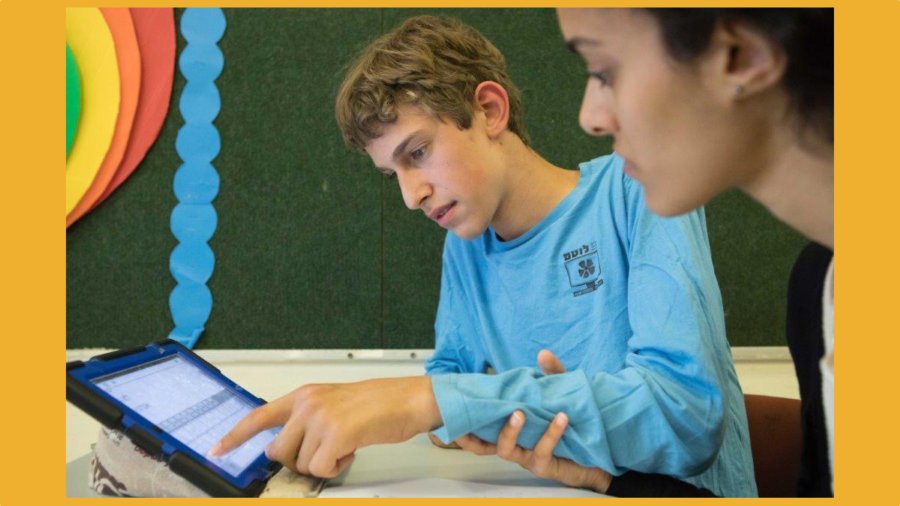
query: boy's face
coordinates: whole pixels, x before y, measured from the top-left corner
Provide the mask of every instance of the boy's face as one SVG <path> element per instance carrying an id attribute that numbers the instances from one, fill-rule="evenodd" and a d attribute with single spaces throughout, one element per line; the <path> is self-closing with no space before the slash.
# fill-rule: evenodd
<path id="1" fill-rule="evenodd" d="M 382 135 L 368 143 L 366 151 L 380 171 L 397 178 L 406 206 L 412 210 L 421 209 L 430 219 L 464 239 L 472 239 L 480 235 L 496 220 L 504 192 L 504 186 L 499 155 L 486 132 L 484 114 L 475 110 L 471 128 L 462 131 L 452 122 L 443 122 L 419 107 L 407 105 L 399 107 L 396 122 L 384 125 Z"/>

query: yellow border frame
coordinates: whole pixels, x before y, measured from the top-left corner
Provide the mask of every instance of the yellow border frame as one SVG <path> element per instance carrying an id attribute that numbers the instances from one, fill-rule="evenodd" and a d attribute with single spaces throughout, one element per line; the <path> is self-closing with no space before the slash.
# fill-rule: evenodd
<path id="1" fill-rule="evenodd" d="M 896 246 L 900 168 L 898 122 L 900 115 L 900 0 L 825 2 L 741 2 L 761 6 L 834 6 L 836 15 L 836 151 L 837 335 L 836 500 L 803 500 L 804 504 L 838 504 L 876 506 L 900 506 L 900 444 L 897 390 L 900 385 L 898 335 L 892 315 L 896 312 L 898 277 Z M 0 361 L 0 506 L 59 504 L 118 504 L 118 500 L 66 499 L 62 450 L 64 446 L 62 364 L 65 339 L 65 270 L 64 185 L 61 142 L 48 142 L 45 130 L 64 108 L 62 51 L 65 6 L 96 6 L 96 2 L 72 1 L 0 0 L 0 169 L 6 173 L 8 184 L 2 188 L 3 243 L 0 277 L 3 310 Z M 318 2 L 311 3 L 273 2 L 269 6 L 450 6 L 450 2 Z M 487 2 L 494 7 L 599 6 L 614 3 L 574 1 Z M 428 502 L 511 504 L 556 502 L 551 500 L 445 500 Z M 124 3 L 106 0 L 101 6 L 162 6 L 165 1 Z M 656 2 L 652 5 L 739 5 L 732 2 Z M 634 504 L 690 504 L 689 500 L 629 500 Z M 197 6 L 247 6 L 246 2 L 189 2 Z M 484 2 L 466 1 L 451 6 L 484 6 Z M 197 500 L 171 500 L 167 504 L 195 504 Z M 791 500 L 758 500 L 770 504 L 795 503 Z M 390 503 L 421 504 L 422 500 L 397 500 Z M 151 504 L 150 500 L 137 499 L 127 504 Z"/>

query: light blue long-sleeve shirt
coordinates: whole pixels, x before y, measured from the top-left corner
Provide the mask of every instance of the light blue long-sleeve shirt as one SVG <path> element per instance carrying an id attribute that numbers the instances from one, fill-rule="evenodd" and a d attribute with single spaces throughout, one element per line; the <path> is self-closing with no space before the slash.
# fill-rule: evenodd
<path id="1" fill-rule="evenodd" d="M 533 229 L 512 241 L 500 241 L 492 229 L 470 242 L 449 234 L 445 240 L 440 300 L 436 322 L 436 350 L 426 365 L 444 424 L 436 433 L 445 443 L 470 432 L 493 443 L 513 410 L 523 410 L 527 419 L 518 440 L 522 446 L 533 447 L 557 412 L 566 412 L 570 422 L 554 454 L 619 475 L 628 470 L 671 475 L 725 496 L 757 496 L 744 404 L 726 337 L 722 303 L 712 264 L 702 209 L 676 218 L 660 218 L 646 209 L 640 185 L 623 173 L 621 158 L 611 155 L 583 163 L 577 187 Z M 544 377 L 537 368 L 537 352 L 546 348 L 556 353 L 568 372 Z"/>

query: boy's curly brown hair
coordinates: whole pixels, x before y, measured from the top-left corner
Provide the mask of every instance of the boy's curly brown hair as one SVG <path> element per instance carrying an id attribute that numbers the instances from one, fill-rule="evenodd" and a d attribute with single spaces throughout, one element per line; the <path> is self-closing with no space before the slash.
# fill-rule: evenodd
<path id="1" fill-rule="evenodd" d="M 475 89 L 483 81 L 494 81 L 506 88 L 510 104 L 508 129 L 520 137 L 527 146 L 528 140 L 524 125 L 520 93 L 508 76 L 504 57 L 496 47 L 476 30 L 453 18 L 429 16 L 415 16 L 371 43 L 350 67 L 337 95 L 335 116 L 345 142 L 348 146 L 362 151 L 371 140 L 380 136 L 384 125 L 397 121 L 397 107 L 409 104 L 419 106 L 441 119 L 452 119 L 461 130 L 471 127 Z"/>

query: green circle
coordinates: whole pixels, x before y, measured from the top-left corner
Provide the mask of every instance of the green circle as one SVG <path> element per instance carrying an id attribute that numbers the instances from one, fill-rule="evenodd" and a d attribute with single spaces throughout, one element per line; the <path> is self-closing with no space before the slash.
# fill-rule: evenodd
<path id="1" fill-rule="evenodd" d="M 77 128 L 81 110 L 81 89 L 80 78 L 76 60 L 67 43 L 66 48 L 66 155 L 68 156 L 77 131 Z"/>

